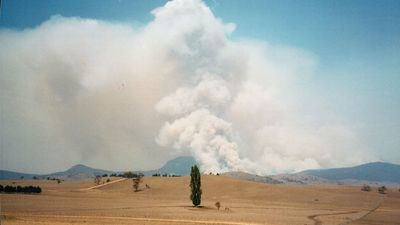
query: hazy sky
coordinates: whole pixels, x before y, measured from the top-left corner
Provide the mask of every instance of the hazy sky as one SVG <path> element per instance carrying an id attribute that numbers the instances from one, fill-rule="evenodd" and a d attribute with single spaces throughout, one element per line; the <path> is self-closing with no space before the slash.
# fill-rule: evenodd
<path id="1" fill-rule="evenodd" d="M 400 163 L 400 1 L 204 1 L 173 2 L 164 7 L 166 1 L 84 1 L 2 0 L 0 38 L 1 168 L 26 172 L 50 172 L 67 168 L 79 162 L 106 169 L 151 169 L 178 155 L 193 155 L 203 165 L 202 169 L 211 171 L 242 170 L 264 174 L 324 167 L 345 166 L 376 160 Z"/>

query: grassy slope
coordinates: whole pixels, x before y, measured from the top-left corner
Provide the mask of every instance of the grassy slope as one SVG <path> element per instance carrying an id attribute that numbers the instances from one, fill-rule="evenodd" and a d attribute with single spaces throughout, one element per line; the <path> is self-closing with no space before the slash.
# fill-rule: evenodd
<path id="1" fill-rule="evenodd" d="M 13 185 L 25 185 L 30 184 L 43 186 L 44 192 L 40 195 L 1 195 L 2 211 L 6 216 L 5 224 L 24 224 L 22 220 L 30 224 L 61 224 L 70 222 L 96 224 L 103 222 L 107 224 L 114 223 L 125 224 L 138 223 L 138 221 L 127 221 L 116 218 L 119 217 L 177 219 L 195 221 L 223 221 L 248 222 L 274 224 L 314 224 L 316 219 L 322 221 L 326 224 L 336 224 L 360 217 L 376 206 L 381 200 L 382 196 L 373 191 L 368 193 L 360 191 L 358 187 L 331 186 L 307 186 L 273 185 L 237 180 L 228 177 L 208 176 L 202 176 L 203 189 L 202 208 L 192 208 L 189 196 L 189 177 L 166 178 L 160 177 L 145 177 L 142 184 L 142 188 L 147 184 L 151 187 L 135 193 L 132 188 L 132 181 L 128 180 L 105 186 L 98 189 L 85 191 L 79 190 L 93 185 L 93 180 L 77 181 L 70 181 L 57 184 L 55 182 L 26 180 L 17 182 Z M 400 206 L 396 205 L 399 197 L 395 192 L 391 192 L 383 203 L 393 201 L 389 206 L 392 211 L 387 215 L 383 215 L 387 220 L 393 214 L 400 215 Z M 147 221 L 146 224 L 174 224 L 178 222 Z M 67 215 L 80 216 L 77 218 L 50 217 L 54 215 Z M 218 211 L 213 204 L 220 200 L 223 210 Z M 29 215 L 48 215 L 43 217 L 29 217 Z M 3 185 L 12 181 L 0 181 Z M 226 206 L 230 211 L 224 210 Z"/>

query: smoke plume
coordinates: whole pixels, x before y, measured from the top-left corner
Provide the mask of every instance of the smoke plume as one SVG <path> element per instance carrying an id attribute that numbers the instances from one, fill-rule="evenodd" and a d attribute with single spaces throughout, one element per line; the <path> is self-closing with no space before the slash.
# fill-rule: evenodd
<path id="1" fill-rule="evenodd" d="M 37 27 L 20 31 L 1 29 L 0 34 L 0 82 L 2 117 L 3 156 L 6 160 L 2 164 L 3 168 L 36 171 L 45 171 L 79 162 L 110 169 L 149 169 L 159 166 L 167 159 L 179 155 L 193 155 L 199 163 L 203 171 L 216 172 L 236 170 L 265 174 L 323 167 L 347 165 L 364 161 L 359 150 L 363 148 L 351 127 L 341 123 L 325 122 L 323 112 L 310 115 L 301 88 L 295 86 L 299 80 L 309 79 L 317 63 L 316 56 L 304 50 L 280 46 L 274 46 L 264 42 L 244 39 L 235 40 L 230 37 L 236 26 L 216 18 L 208 7 L 200 0 L 176 0 L 168 2 L 163 6 L 152 11 L 154 18 L 151 22 L 141 27 L 90 19 L 55 16 Z M 354 157 L 342 157 L 349 152 Z"/>

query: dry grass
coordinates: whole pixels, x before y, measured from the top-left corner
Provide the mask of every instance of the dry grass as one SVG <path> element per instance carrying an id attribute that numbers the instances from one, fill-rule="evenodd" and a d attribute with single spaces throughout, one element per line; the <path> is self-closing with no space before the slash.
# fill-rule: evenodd
<path id="1" fill-rule="evenodd" d="M 380 195 L 374 190 L 370 192 L 362 192 L 359 187 L 333 186 L 304 186 L 272 185 L 236 180 L 228 177 L 210 176 L 202 176 L 203 189 L 202 208 L 193 208 L 189 199 L 189 177 L 166 178 L 162 177 L 145 177 L 142 184 L 142 191 L 134 192 L 131 179 L 89 190 L 83 190 L 94 185 L 92 180 L 76 181 L 68 181 L 58 184 L 53 181 L 38 181 L 30 180 L 14 181 L 16 185 L 40 185 L 44 192 L 39 195 L 7 194 L 1 194 L 1 224 L 137 224 L 277 224 L 341 224 L 345 223 L 356 224 L 396 224 L 400 219 L 400 193 L 396 191 L 389 191 L 387 195 Z M 219 212 L 214 205 L 218 201 L 222 203 Z M 13 181 L 1 181 L 2 185 L 9 184 Z M 145 189 L 145 183 L 149 185 L 151 189 Z"/>

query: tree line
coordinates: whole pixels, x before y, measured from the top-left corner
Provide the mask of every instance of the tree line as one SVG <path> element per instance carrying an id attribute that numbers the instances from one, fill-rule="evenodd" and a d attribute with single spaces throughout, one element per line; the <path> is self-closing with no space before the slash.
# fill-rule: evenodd
<path id="1" fill-rule="evenodd" d="M 181 175 L 171 174 L 164 173 L 164 174 L 159 173 L 155 173 L 151 175 L 154 177 L 181 177 Z"/>
<path id="2" fill-rule="evenodd" d="M 99 175 L 97 176 L 104 177 L 117 177 L 134 178 L 140 176 L 144 176 L 144 174 L 139 172 L 140 173 L 136 173 L 128 171 L 129 172 L 119 173 L 115 173 Z M 162 173 L 164 174 L 159 173 L 155 173 L 150 176 L 157 177 L 181 177 L 181 175 L 177 174 L 172 174 Z"/>
<path id="3" fill-rule="evenodd" d="M 42 191 L 42 189 L 38 186 L 14 186 L 6 185 L 4 188 L 1 184 L 0 187 L 0 193 L 23 193 L 27 194 L 36 193 L 41 193 Z"/>

